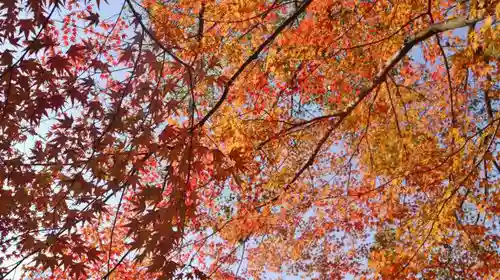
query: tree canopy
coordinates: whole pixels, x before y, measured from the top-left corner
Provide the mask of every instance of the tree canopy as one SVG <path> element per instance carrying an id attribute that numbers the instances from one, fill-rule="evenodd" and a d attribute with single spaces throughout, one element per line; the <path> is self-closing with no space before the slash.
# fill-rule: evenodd
<path id="1" fill-rule="evenodd" d="M 310 279 L 497 279 L 500 266 L 500 155 L 499 2 L 491 0 L 115 0 L 3 0 L 0 5 L 0 279 L 194 279 L 263 279 L 293 276 Z"/>

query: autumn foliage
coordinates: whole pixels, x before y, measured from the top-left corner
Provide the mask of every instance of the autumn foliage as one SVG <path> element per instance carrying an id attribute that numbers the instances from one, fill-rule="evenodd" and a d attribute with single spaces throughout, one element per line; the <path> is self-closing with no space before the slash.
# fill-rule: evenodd
<path id="1" fill-rule="evenodd" d="M 296 277 L 310 279 L 498 279 L 500 267 L 500 134 L 499 31 L 500 3 L 491 0 L 113 0 L 6 0 L 0 2 L 0 275 L 4 279 L 260 279 Z"/>

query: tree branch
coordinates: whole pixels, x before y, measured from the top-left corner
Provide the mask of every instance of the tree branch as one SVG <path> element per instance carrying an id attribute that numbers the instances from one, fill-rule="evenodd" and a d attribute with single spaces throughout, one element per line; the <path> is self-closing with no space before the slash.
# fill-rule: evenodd
<path id="1" fill-rule="evenodd" d="M 414 46 L 437 34 L 447 31 L 475 24 L 477 22 L 482 20 L 482 18 L 470 20 L 463 17 L 459 17 L 439 23 L 431 25 L 427 28 L 419 32 L 407 39 L 405 43 L 385 64 L 374 78 L 370 85 L 369 85 L 362 90 L 358 98 L 351 103 L 351 105 L 347 106 L 344 112 L 353 111 L 351 110 L 358 105 L 371 91 L 383 82 L 384 82 L 390 70 L 392 70 L 397 63 L 399 63 Z"/>
<path id="2" fill-rule="evenodd" d="M 330 120 L 334 117 L 339 117 L 342 119 L 348 115 L 367 95 L 386 80 L 388 74 L 407 54 L 415 45 L 433 36 L 443 32 L 475 24 L 475 23 L 483 19 L 469 20 L 463 17 L 453 19 L 435 24 L 434 24 L 410 37 L 405 43 L 384 65 L 369 85 L 362 89 L 358 97 L 354 100 L 343 110 L 326 115 L 314 118 L 310 120 L 295 124 L 289 128 L 282 131 L 273 137 L 263 142 L 258 145 L 259 149 L 277 137 L 295 131 L 303 126 L 325 120 Z"/>
<path id="3" fill-rule="evenodd" d="M 291 16 L 286 20 L 269 36 L 237 70 L 229 79 L 225 85 L 224 90 L 221 96 L 216 104 L 192 129 L 201 128 L 219 108 L 223 104 L 229 93 L 231 86 L 253 60 L 256 60 L 261 52 L 276 39 L 277 36 L 301 14 L 305 11 L 307 7 L 313 0 L 306 0 L 298 10 Z"/>
<path id="4" fill-rule="evenodd" d="M 342 111 L 337 113 L 341 116 L 328 130 L 317 144 L 313 152 L 306 162 L 298 171 L 292 179 L 283 189 L 283 193 L 287 191 L 294 182 L 298 180 L 302 173 L 314 163 L 315 158 L 330 135 L 357 106 L 368 95 L 385 81 L 390 70 L 401 61 L 414 46 L 423 41 L 439 33 L 467 26 L 474 24 L 482 19 L 469 20 L 464 17 L 459 17 L 440 23 L 434 24 L 410 37 L 405 43 L 385 64 L 374 78 L 370 84 L 360 91 L 359 97 L 354 100 Z M 257 207 L 259 208 L 278 199 L 280 195 L 277 195 L 267 202 Z"/>
<path id="5" fill-rule="evenodd" d="M 174 54 L 170 49 L 163 45 L 160 41 L 151 30 L 147 27 L 143 21 L 142 22 L 141 16 L 137 11 L 130 0 L 125 0 L 131 11 L 133 15 L 141 27 L 148 36 L 165 52 L 169 55 L 177 62 L 183 66 L 186 67 L 188 71 L 191 71 L 191 67 L 190 65 L 186 63 Z"/>

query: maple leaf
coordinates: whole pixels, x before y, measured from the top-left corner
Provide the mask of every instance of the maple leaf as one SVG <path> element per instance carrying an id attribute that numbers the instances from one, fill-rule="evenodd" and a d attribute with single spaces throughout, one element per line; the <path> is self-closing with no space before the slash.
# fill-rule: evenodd
<path id="1" fill-rule="evenodd" d="M 69 95 L 72 102 L 72 103 L 76 103 L 74 102 L 77 101 L 83 104 L 86 104 L 87 99 L 87 95 L 83 91 L 78 89 L 74 87 L 71 87 L 68 92 L 68 96 Z"/>
<path id="2" fill-rule="evenodd" d="M 24 33 L 26 39 L 28 39 L 30 33 L 34 33 L 35 31 L 34 24 L 32 20 L 28 19 L 21 19 L 23 20 L 19 20 L 19 24 L 20 32 Z"/>
<path id="3" fill-rule="evenodd" d="M 39 52 L 39 51 L 45 47 L 42 41 L 38 39 L 31 41 L 27 41 L 28 45 L 27 50 L 30 52 L 28 53 L 35 54 Z"/>
<path id="4" fill-rule="evenodd" d="M 75 278 L 73 279 L 80 279 L 80 276 L 85 276 L 87 275 L 86 270 L 88 268 L 84 262 L 77 262 L 79 263 L 74 263 L 71 265 L 70 274 L 71 275 Z"/>
<path id="5" fill-rule="evenodd" d="M 62 108 L 65 102 L 65 100 L 64 96 L 60 95 L 54 95 L 49 98 L 49 103 L 50 103 L 52 108 L 57 109 L 58 109 Z"/>
<path id="6" fill-rule="evenodd" d="M 201 271 L 197 269 L 195 269 L 194 272 L 194 274 L 197 279 L 204 280 L 209 279 L 207 275 Z"/>
<path id="7" fill-rule="evenodd" d="M 164 266 L 162 270 L 163 272 L 163 276 L 167 278 L 167 279 L 171 279 L 173 278 L 178 267 L 178 265 L 176 262 L 172 261 L 167 261 Z"/>
<path id="8" fill-rule="evenodd" d="M 54 269 L 58 264 L 56 258 L 52 257 L 48 257 L 47 255 L 43 254 L 39 254 L 35 257 L 37 265 L 38 264 L 40 264 L 45 267 L 49 269 Z"/>
<path id="9" fill-rule="evenodd" d="M 96 59 L 93 59 L 90 64 L 90 66 L 96 69 L 96 70 L 100 70 L 102 72 L 108 72 L 109 70 L 109 65 L 106 63 Z"/>
<path id="10" fill-rule="evenodd" d="M 164 257 L 160 255 L 158 255 L 153 258 L 152 263 L 148 268 L 148 271 L 151 272 L 157 272 L 162 270 L 163 267 L 164 269 L 165 261 L 166 261 Z"/>
<path id="11" fill-rule="evenodd" d="M 93 248 L 86 252 L 86 253 L 88 260 L 91 263 L 97 263 L 101 260 L 100 255 L 103 253 L 100 251 L 96 249 L 98 248 Z"/>
<path id="12" fill-rule="evenodd" d="M 161 199 L 161 189 L 156 187 L 145 187 L 139 194 L 139 196 L 143 196 L 146 201 L 152 200 L 154 200 L 156 201 Z"/>
<path id="13" fill-rule="evenodd" d="M 16 1 L 14 0 L 6 0 L 1 3 L 0 9 L 4 10 L 5 9 L 10 10 L 14 10 L 16 7 Z"/>
<path id="14" fill-rule="evenodd" d="M 172 126 L 168 125 L 167 125 L 161 133 L 159 137 L 159 139 L 166 142 L 174 138 L 177 134 L 177 132 Z"/>
<path id="15" fill-rule="evenodd" d="M 120 58 L 119 57 L 119 62 L 127 62 L 132 60 L 133 52 L 134 51 L 130 48 L 128 48 L 122 52 Z"/>
<path id="16" fill-rule="evenodd" d="M 230 151 L 229 156 L 231 159 L 235 161 L 235 168 L 242 171 L 245 171 L 247 167 L 246 165 L 245 152 L 243 148 L 237 147 L 239 148 L 235 148 Z"/>
<path id="17" fill-rule="evenodd" d="M 98 13 L 89 12 L 89 15 L 84 19 L 87 20 L 89 22 L 87 26 L 87 27 L 91 25 L 97 26 L 99 23 L 100 22 L 99 15 Z"/>
<path id="18" fill-rule="evenodd" d="M 64 57 L 59 55 L 55 55 L 55 56 L 50 57 L 47 62 L 49 66 L 50 67 L 56 71 L 57 73 L 61 74 L 69 70 L 70 66 L 70 64 L 67 58 Z"/>
<path id="19" fill-rule="evenodd" d="M 2 53 L 1 57 L 0 59 L 3 65 L 7 65 L 8 66 L 12 65 L 13 59 L 13 55 L 10 53 L 13 51 L 8 50 L 4 50 Z"/>
<path id="20" fill-rule="evenodd" d="M 83 57 L 84 53 L 85 50 L 86 52 L 86 47 L 82 45 L 73 45 L 67 50 L 66 54 L 68 58 L 75 59 L 79 59 Z"/>

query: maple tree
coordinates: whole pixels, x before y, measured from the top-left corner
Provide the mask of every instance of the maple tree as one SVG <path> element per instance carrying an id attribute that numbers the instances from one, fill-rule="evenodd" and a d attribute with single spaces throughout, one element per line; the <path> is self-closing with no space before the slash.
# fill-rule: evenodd
<path id="1" fill-rule="evenodd" d="M 500 266 L 499 250 L 500 174 L 498 141 L 500 136 L 498 62 L 500 3 L 492 0 L 247 0 L 127 0 L 110 3 L 98 0 L 9 0 L 0 2 L 0 103 L 0 274 L 3 280 L 22 270 L 25 279 L 261 279 L 273 272 L 315 279 L 341 279 L 349 276 L 364 279 L 494 279 Z"/>

